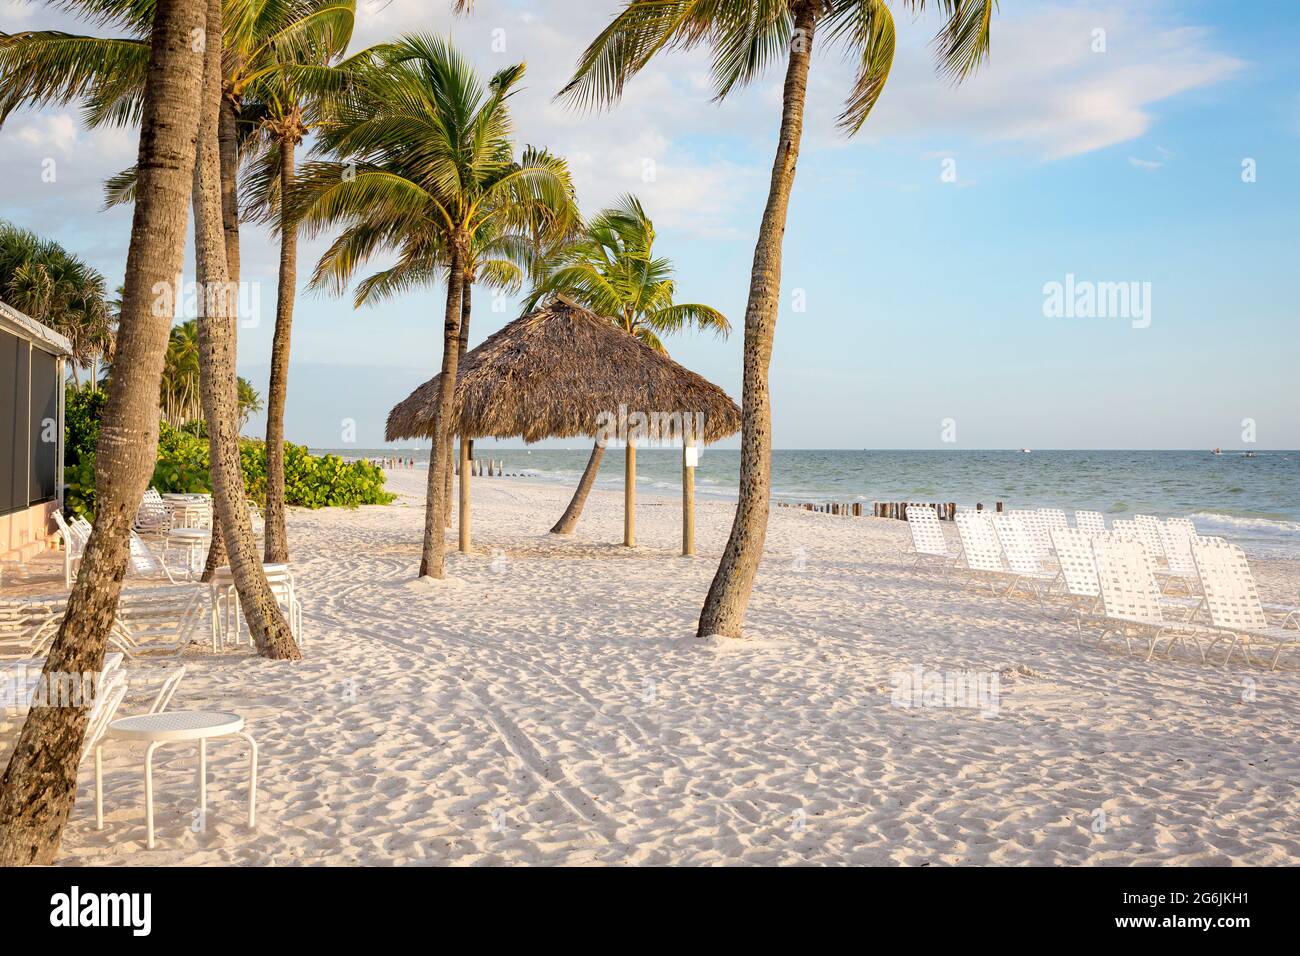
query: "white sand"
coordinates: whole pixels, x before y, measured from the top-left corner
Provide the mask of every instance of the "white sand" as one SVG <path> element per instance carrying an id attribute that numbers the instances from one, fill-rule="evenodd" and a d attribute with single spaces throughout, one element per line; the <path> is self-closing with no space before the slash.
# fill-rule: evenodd
<path id="1" fill-rule="evenodd" d="M 1077 639 L 1072 626 L 1029 603 L 958 591 L 940 576 L 907 570 L 896 557 L 907 531 L 902 523 L 775 510 L 747 624 L 749 641 L 714 647 L 691 636 L 730 521 L 730 505 L 700 502 L 698 558 L 678 557 L 680 506 L 673 498 L 641 498 L 638 550 L 620 548 L 621 493 L 595 492 L 573 541 L 546 536 L 570 490 L 516 479 L 475 479 L 475 557 L 449 556 L 450 585 L 412 586 L 422 525 L 423 472 L 395 474 L 389 486 L 411 493 L 394 506 L 291 514 L 291 540 L 310 639 L 301 664 L 271 663 L 234 649 L 218 659 L 196 647 L 173 708 L 221 708 L 245 714 L 263 752 L 257 832 L 243 827 L 244 756 L 236 742 L 210 745 L 209 819 L 204 833 L 191 830 L 195 780 L 191 747 L 159 751 L 156 770 L 158 850 L 144 851 L 142 749 L 114 745 L 107 761 L 107 828 L 94 831 L 90 760 L 82 765 L 81 793 L 65 837 L 62 861 L 69 864 L 512 863 L 929 863 L 1296 863 L 1298 859 L 1300 662 L 1293 656 L 1279 672 L 1205 666 L 1189 657 L 1149 663 Z M 893 706 L 894 676 L 915 667 L 1000 673 L 997 716 L 966 708 Z M 1266 600 L 1295 599 L 1300 570 L 1295 562 L 1259 562 Z"/>

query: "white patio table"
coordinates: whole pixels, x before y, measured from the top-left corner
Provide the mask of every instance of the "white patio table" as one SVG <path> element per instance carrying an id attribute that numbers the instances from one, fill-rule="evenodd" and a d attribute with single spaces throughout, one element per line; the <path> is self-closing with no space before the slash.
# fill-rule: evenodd
<path id="1" fill-rule="evenodd" d="M 164 743 L 198 741 L 198 786 L 200 821 L 206 816 L 206 744 L 208 739 L 234 736 L 249 744 L 248 827 L 255 827 L 255 810 L 258 754 L 256 742 L 244 729 L 244 718 L 237 714 L 213 711 L 174 711 L 155 714 L 133 716 L 114 721 L 95 750 L 96 829 L 103 829 L 102 772 L 102 748 L 110 739 L 147 743 L 145 755 L 145 806 L 148 849 L 154 848 L 152 758 L 155 750 Z"/>

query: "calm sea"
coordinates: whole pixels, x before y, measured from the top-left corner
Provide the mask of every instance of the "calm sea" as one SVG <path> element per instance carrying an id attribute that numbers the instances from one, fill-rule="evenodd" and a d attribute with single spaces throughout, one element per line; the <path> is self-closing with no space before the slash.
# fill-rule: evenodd
<path id="1" fill-rule="evenodd" d="M 1250 458 L 1235 450 L 1216 456 L 1206 451 L 917 451 L 779 450 L 773 453 L 773 497 L 790 502 L 922 501 L 954 501 L 965 507 L 1002 501 L 1009 507 L 1054 507 L 1095 510 L 1117 517 L 1138 513 L 1192 517 L 1203 534 L 1222 534 L 1258 549 L 1300 558 L 1300 451 L 1256 451 Z M 570 449 L 482 449 L 480 457 L 504 461 L 505 471 L 568 484 L 576 483 L 589 456 L 589 447 Z M 697 472 L 697 494 L 734 500 L 738 478 L 738 451 L 706 449 Z M 646 492 L 675 493 L 680 487 L 680 450 L 641 448 L 638 452 L 638 486 Z M 622 488 L 623 452 L 609 449 L 597 479 L 598 487 Z M 427 449 L 409 450 L 323 449 L 348 457 L 404 455 L 427 462 Z"/>

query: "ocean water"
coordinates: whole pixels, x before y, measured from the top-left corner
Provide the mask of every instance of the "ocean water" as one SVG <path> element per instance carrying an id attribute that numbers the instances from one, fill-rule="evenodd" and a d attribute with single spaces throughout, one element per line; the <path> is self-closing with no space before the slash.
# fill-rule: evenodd
<path id="1" fill-rule="evenodd" d="M 1003 501 L 1006 507 L 1054 507 L 1100 511 L 1113 518 L 1143 514 L 1192 517 L 1203 534 L 1220 534 L 1261 551 L 1300 558 L 1300 451 L 1259 451 L 1248 457 L 1235 450 L 1216 456 L 1207 451 L 1095 451 L 825 450 L 778 450 L 773 453 L 773 498 L 790 502 L 955 501 L 960 508 Z M 503 461 L 506 472 L 575 485 L 591 450 L 577 445 L 571 449 L 482 449 L 479 456 Z M 704 449 L 696 476 L 697 496 L 735 499 L 739 468 L 739 451 Z M 676 493 L 680 488 L 680 449 L 638 449 L 638 487 L 647 492 Z M 597 478 L 597 487 L 622 488 L 623 478 L 622 450 L 609 449 Z M 429 455 L 425 450 L 330 450 L 351 457 L 405 454 L 423 464 Z"/>

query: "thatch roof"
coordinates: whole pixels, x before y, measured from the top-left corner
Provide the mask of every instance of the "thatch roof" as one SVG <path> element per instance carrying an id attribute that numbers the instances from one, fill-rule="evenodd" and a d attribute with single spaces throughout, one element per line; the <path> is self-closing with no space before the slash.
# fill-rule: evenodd
<path id="1" fill-rule="evenodd" d="M 458 372 L 453 411 L 453 431 L 465 437 L 522 438 L 529 443 L 546 438 L 597 434 L 600 413 L 617 414 L 620 403 L 632 411 L 704 416 L 703 438 L 713 443 L 740 430 L 740 412 L 734 401 L 720 388 L 565 297 L 556 297 L 543 307 L 506 325 L 466 354 Z M 386 436 L 388 441 L 431 436 L 433 411 L 440 383 L 440 374 L 418 388 L 388 414 Z"/>

